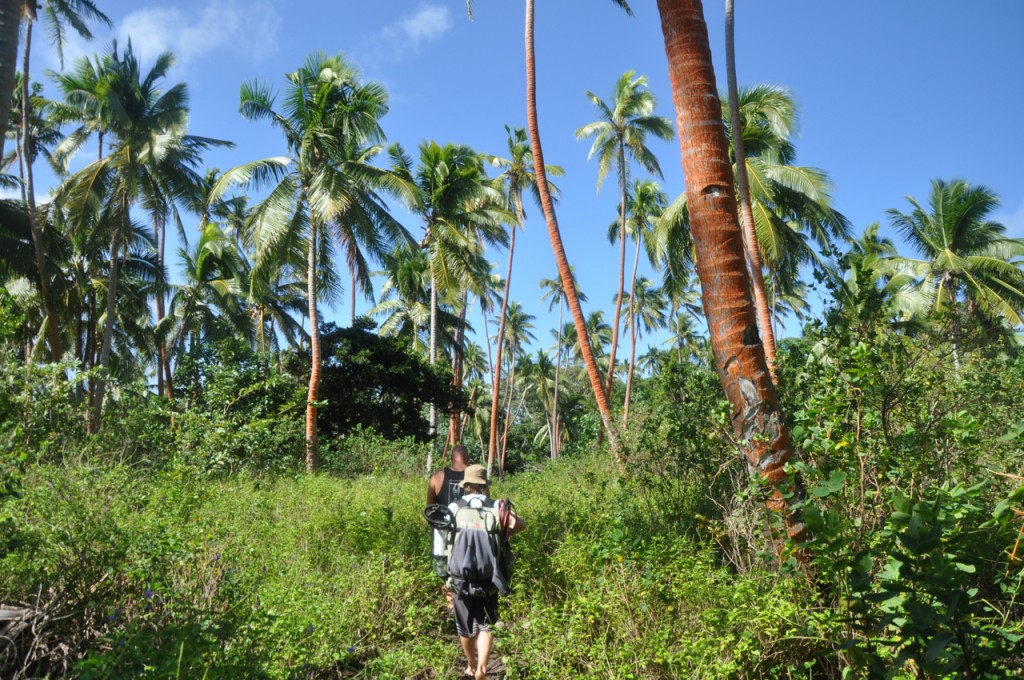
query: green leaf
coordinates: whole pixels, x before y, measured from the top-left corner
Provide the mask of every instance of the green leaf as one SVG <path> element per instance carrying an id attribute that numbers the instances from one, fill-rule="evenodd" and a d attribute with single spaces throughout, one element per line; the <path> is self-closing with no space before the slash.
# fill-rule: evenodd
<path id="1" fill-rule="evenodd" d="M 924 655 L 924 660 L 926 664 L 930 664 L 943 653 L 946 647 L 953 638 L 953 633 L 939 633 L 929 642 Z"/>

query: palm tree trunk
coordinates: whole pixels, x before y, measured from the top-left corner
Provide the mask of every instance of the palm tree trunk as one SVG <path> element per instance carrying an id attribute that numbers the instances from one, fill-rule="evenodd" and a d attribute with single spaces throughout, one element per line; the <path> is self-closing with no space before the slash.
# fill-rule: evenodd
<path id="1" fill-rule="evenodd" d="M 351 289 L 351 295 L 350 299 L 351 305 L 350 322 L 350 326 L 354 326 L 356 306 L 356 273 L 353 265 L 350 265 Z"/>
<path id="2" fill-rule="evenodd" d="M 436 364 L 437 333 L 437 323 L 438 305 L 436 283 L 434 275 L 432 270 L 431 275 L 431 297 L 429 351 L 429 362 L 432 367 Z M 429 473 L 433 466 L 434 451 L 436 446 L 437 414 L 436 406 L 432 400 L 429 406 L 429 430 L 430 446 L 428 450 L 426 468 Z"/>
<path id="3" fill-rule="evenodd" d="M 30 17 L 25 24 L 25 42 L 22 65 L 21 150 L 25 173 L 25 192 L 27 213 L 35 255 L 41 295 L 46 313 L 46 321 L 52 360 L 58 363 L 62 357 L 58 321 L 51 293 L 47 271 L 42 229 L 38 219 L 34 190 L 33 162 L 35 153 L 33 137 L 29 123 L 29 115 L 31 110 L 29 68 L 33 21 Z"/>
<path id="4" fill-rule="evenodd" d="M 628 424 L 628 420 L 632 385 L 635 365 L 636 335 L 635 295 L 636 275 L 638 266 L 640 251 L 640 241 L 638 237 L 631 279 L 631 283 L 629 303 L 629 313 L 631 340 L 631 352 L 626 384 L 624 403 L 623 423 L 624 427 Z"/>
<path id="5" fill-rule="evenodd" d="M 91 431 L 92 424 L 91 417 L 91 410 L 94 399 L 96 381 L 91 372 L 95 365 L 96 357 L 96 332 L 97 316 L 96 293 L 94 286 L 89 288 L 87 295 L 87 309 L 86 332 L 83 365 L 90 373 L 86 383 L 86 400 L 87 406 L 85 424 L 87 431 Z"/>
<path id="6" fill-rule="evenodd" d="M 626 164 L 623 142 L 620 142 L 618 157 L 620 181 L 620 212 L 619 227 L 620 246 L 619 281 L 614 318 L 606 387 L 609 397 L 612 393 L 616 359 L 616 353 L 620 329 L 620 321 L 622 305 L 624 294 L 624 278 L 626 251 L 626 224 L 625 220 L 627 192 Z"/>
<path id="7" fill-rule="evenodd" d="M 100 374 L 95 390 L 89 431 L 92 435 L 98 432 L 101 420 L 106 387 L 113 332 L 116 315 L 116 298 L 117 292 L 119 252 L 121 248 L 123 230 L 126 225 L 115 225 L 111 246 L 106 307 L 106 314 L 99 360 Z M 129 219 L 127 201 L 122 199 L 122 208 L 120 219 L 126 223 Z"/>
<path id="8" fill-rule="evenodd" d="M 738 90 L 735 61 L 734 34 L 734 0 L 725 0 L 726 54 L 729 100 L 733 141 L 742 211 L 741 220 L 746 255 L 749 266 L 759 330 L 761 334 L 768 367 L 773 383 L 777 382 L 775 373 L 776 353 L 775 333 L 772 326 L 760 256 L 760 249 L 756 234 L 752 209 L 752 205 L 746 168 L 745 154 L 739 109 Z"/>
<path id="9" fill-rule="evenodd" d="M 549 236 L 568 306 L 572 315 L 587 372 L 602 420 L 608 434 L 613 455 L 620 461 L 624 460 L 617 430 L 612 420 L 609 402 L 591 346 L 589 336 L 562 240 L 547 182 L 536 107 L 536 69 L 534 49 L 534 0 L 526 0 L 525 54 L 527 83 L 526 88 L 528 128 L 539 194 Z"/>
<path id="10" fill-rule="evenodd" d="M 153 226 L 155 242 L 157 247 L 156 296 L 155 304 L 156 310 L 156 320 L 158 327 L 165 315 L 163 281 L 163 251 L 161 235 L 161 225 L 159 216 L 154 216 Z M 165 372 L 164 365 L 167 359 L 166 345 L 162 337 L 158 342 L 157 391 L 159 395 L 164 395 L 164 382 Z"/>
<path id="11" fill-rule="evenodd" d="M 551 451 L 552 459 L 556 459 L 559 454 L 560 443 L 558 421 L 558 411 L 561 361 L 562 353 L 562 320 L 563 306 L 561 297 L 559 297 L 559 307 L 558 334 L 556 350 L 555 382 L 554 386 L 553 405 L 553 416 L 552 420 L 553 424 L 551 431 L 552 444 Z"/>
<path id="12" fill-rule="evenodd" d="M 800 490 L 799 477 L 789 482 L 783 466 L 794 456 L 793 443 L 782 413 L 760 341 L 736 205 L 731 167 L 701 0 L 658 0 L 680 137 L 682 161 L 703 302 L 719 377 L 731 406 L 733 431 L 741 443 L 749 471 L 760 473 L 775 489 L 768 508 L 784 512 L 789 534 L 800 541 L 804 535 L 803 522 L 790 510 L 783 494 Z"/>
<path id="13" fill-rule="evenodd" d="M 503 478 L 505 471 L 505 465 L 507 446 L 507 441 L 509 429 L 512 418 L 512 406 L 514 398 L 515 363 L 517 351 L 516 345 L 512 344 L 509 349 L 509 369 L 508 396 L 500 448 L 499 476 Z"/>
<path id="14" fill-rule="evenodd" d="M 517 225 L 513 225 L 511 230 L 507 273 L 501 309 L 495 353 L 495 360 L 492 372 L 492 394 L 490 418 L 490 428 L 488 452 L 487 473 L 489 479 L 493 468 L 493 463 L 497 446 L 497 438 L 499 399 L 501 376 L 501 366 L 504 336 L 512 275 L 512 269 Z"/>
<path id="15" fill-rule="evenodd" d="M 465 337 L 466 318 L 468 310 L 468 290 L 462 293 L 462 307 L 459 317 L 459 326 L 456 331 L 456 339 L 453 357 L 453 386 L 458 390 L 462 390 L 464 360 L 463 360 Z M 448 443 L 453 447 L 462 441 L 462 423 L 461 412 L 456 406 L 452 406 L 449 418 L 449 432 Z"/>
<path id="16" fill-rule="evenodd" d="M 311 222 L 307 267 L 307 282 L 308 310 L 310 322 L 310 332 L 311 368 L 308 390 L 306 418 L 306 471 L 311 474 L 319 469 L 318 430 L 318 409 L 316 403 L 318 399 L 321 367 L 321 354 L 317 299 L 316 276 L 317 248 L 317 225 Z"/>
<path id="17" fill-rule="evenodd" d="M 8 131 L 9 117 L 6 112 L 10 111 L 14 89 L 19 37 L 19 30 L 24 4 L 23 0 L 0 0 L 0 111 L 5 112 L 0 118 L 0 158 L 3 158 L 4 145 Z"/>

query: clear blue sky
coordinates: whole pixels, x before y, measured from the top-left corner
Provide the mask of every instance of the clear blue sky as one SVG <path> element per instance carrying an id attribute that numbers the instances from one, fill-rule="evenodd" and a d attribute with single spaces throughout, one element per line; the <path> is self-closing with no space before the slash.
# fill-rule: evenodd
<path id="1" fill-rule="evenodd" d="M 736 1 L 738 75 L 741 85 L 770 82 L 791 88 L 800 106 L 797 163 L 826 169 L 834 181 L 836 206 L 851 219 L 857 234 L 871 222 L 884 221 L 886 208 L 904 207 L 906 194 L 926 200 L 930 178 L 960 178 L 995 189 L 1004 204 L 997 216 L 1015 236 L 1024 237 L 1024 137 L 1015 129 L 1024 101 L 1018 75 L 1024 62 L 1024 1 L 986 0 L 970 3 L 947 0 L 855 1 L 779 0 L 770 3 Z M 170 80 L 188 82 L 192 99 L 191 133 L 233 140 L 237 149 L 210 154 L 208 164 L 222 168 L 285 151 L 280 134 L 267 124 L 247 122 L 237 114 L 239 84 L 256 78 L 282 88 L 283 74 L 296 68 L 313 50 L 345 54 L 368 78 L 386 85 L 392 109 L 383 122 L 387 136 L 413 150 L 422 139 L 466 143 L 486 153 L 504 152 L 504 124 L 524 126 L 523 2 L 476 0 L 472 22 L 462 0 L 303 1 L 286 4 L 269 0 L 186 0 L 159 3 L 146 0 L 96 0 L 116 25 L 112 32 L 98 31 L 94 43 L 71 45 L 67 58 L 104 49 L 113 35 L 123 43 L 129 36 L 146 63 L 168 48 L 179 56 Z M 609 0 L 538 0 L 536 14 L 539 116 L 546 160 L 566 168 L 558 211 L 569 258 L 590 301 L 585 310 L 603 307 L 610 318 L 616 282 L 617 252 L 604 237 L 618 205 L 613 181 L 596 193 L 596 164 L 586 161 L 590 143 L 575 141 L 574 129 L 595 119 L 595 111 L 583 94 L 588 89 L 607 99 L 615 81 L 626 69 L 647 75 L 659 101 L 658 112 L 674 120 L 659 18 L 652 0 L 632 0 L 636 18 L 629 18 Z M 535 315 L 539 344 L 547 348 L 555 319 L 541 302 L 537 280 L 555 275 L 555 266 L 539 209 L 531 209 L 525 233 L 518 238 L 512 297 Z M 663 187 L 672 197 L 683 190 L 678 141 L 652 143 L 665 173 Z M 725 88 L 723 1 L 705 5 L 720 90 Z M 40 39 L 35 64 L 57 67 Z M 347 307 L 340 303 L 335 318 L 347 324 Z M 505 257 L 494 255 L 503 276 Z M 411 222 L 406 225 L 418 236 L 421 227 Z"/>

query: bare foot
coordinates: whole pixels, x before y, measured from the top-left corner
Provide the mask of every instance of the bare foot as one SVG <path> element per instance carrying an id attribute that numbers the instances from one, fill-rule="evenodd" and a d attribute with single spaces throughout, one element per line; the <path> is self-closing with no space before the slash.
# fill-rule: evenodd
<path id="1" fill-rule="evenodd" d="M 486 668 L 482 667 L 478 668 L 473 676 L 477 680 L 484 680 L 486 677 Z"/>
<path id="2" fill-rule="evenodd" d="M 463 675 L 468 676 L 472 678 L 475 678 L 475 669 L 467 665 L 466 669 L 463 671 Z"/>

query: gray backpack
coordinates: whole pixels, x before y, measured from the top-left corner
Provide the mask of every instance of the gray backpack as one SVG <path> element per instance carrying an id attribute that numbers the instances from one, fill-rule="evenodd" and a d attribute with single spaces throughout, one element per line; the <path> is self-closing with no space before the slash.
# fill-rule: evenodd
<path id="1" fill-rule="evenodd" d="M 511 592 L 507 578 L 502 569 L 502 524 L 499 518 L 499 505 L 494 500 L 486 499 L 477 508 L 470 504 L 464 497 L 455 502 L 457 507 L 452 520 L 454 536 L 448 560 L 448 568 L 452 590 L 464 597 L 484 597 L 496 594 L 506 595 Z"/>

